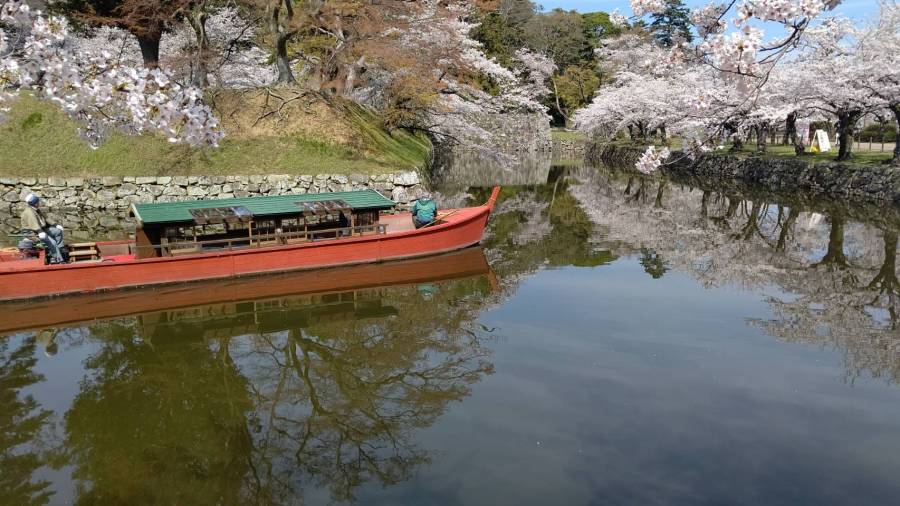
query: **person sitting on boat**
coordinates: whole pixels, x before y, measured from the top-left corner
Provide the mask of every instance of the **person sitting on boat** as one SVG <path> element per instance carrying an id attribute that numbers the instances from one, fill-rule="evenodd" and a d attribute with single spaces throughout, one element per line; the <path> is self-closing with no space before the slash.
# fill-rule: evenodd
<path id="1" fill-rule="evenodd" d="M 25 198 L 26 205 L 20 216 L 22 232 L 27 231 L 35 234 L 45 246 L 50 264 L 65 263 L 64 255 L 62 250 L 64 242 L 63 235 L 63 228 L 58 225 L 50 225 L 40 209 L 40 199 L 31 192 Z"/>
<path id="2" fill-rule="evenodd" d="M 437 206 L 429 193 L 425 193 L 419 197 L 412 209 L 413 221 L 415 228 L 420 228 L 431 223 L 435 220 L 437 212 Z"/>

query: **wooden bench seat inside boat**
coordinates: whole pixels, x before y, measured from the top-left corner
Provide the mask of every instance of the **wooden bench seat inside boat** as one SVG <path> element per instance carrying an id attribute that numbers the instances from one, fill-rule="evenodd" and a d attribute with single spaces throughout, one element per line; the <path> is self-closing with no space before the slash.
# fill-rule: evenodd
<path id="1" fill-rule="evenodd" d="M 68 245 L 70 261 L 76 262 L 83 261 L 98 260 L 100 257 L 100 253 L 95 242 L 91 242 L 87 243 L 74 243 Z"/>

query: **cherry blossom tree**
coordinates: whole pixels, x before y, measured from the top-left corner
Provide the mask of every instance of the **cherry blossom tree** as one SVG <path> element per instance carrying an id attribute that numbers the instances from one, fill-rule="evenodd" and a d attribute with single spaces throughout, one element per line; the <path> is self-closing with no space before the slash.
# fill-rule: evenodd
<path id="1" fill-rule="evenodd" d="M 93 146 L 97 146 L 112 127 L 132 134 L 147 132 L 160 132 L 172 142 L 183 142 L 196 146 L 216 146 L 224 134 L 217 119 L 204 103 L 199 88 L 181 86 L 160 69 L 138 68 L 118 62 L 108 50 L 92 56 L 79 54 L 71 45 L 67 20 L 55 16 L 47 17 L 33 11 L 21 0 L 4 1 L 0 7 L 0 22 L 18 27 L 23 39 L 12 44 L 6 40 L 3 46 L 17 48 L 4 54 L 0 66 L 0 100 L 14 99 L 13 90 L 31 90 L 55 104 L 82 125 L 81 134 Z"/>
<path id="2" fill-rule="evenodd" d="M 849 160 L 857 123 L 864 114 L 881 111 L 898 114 L 898 43 L 900 35 L 896 2 L 883 1 L 877 21 L 860 28 L 847 20 L 831 19 L 814 26 L 810 24 L 813 17 L 834 6 L 830 3 L 779 1 L 749 1 L 739 5 L 733 22 L 739 29 L 727 34 L 724 18 L 736 3 L 708 6 L 694 12 L 692 18 L 702 40 L 698 46 L 681 45 L 667 52 L 632 32 L 600 49 L 598 56 L 614 69 L 614 85 L 602 88 L 591 104 L 576 116 L 579 127 L 601 137 L 611 138 L 627 128 L 633 140 L 648 142 L 645 132 L 664 125 L 665 131 L 685 137 L 688 149 L 696 152 L 729 142 L 738 150 L 751 132 L 756 134 L 758 151 L 765 151 L 765 136 L 771 124 L 785 123 L 798 153 L 802 153 L 804 132 L 794 130 L 798 120 L 834 119 L 838 133 L 838 160 Z M 788 28 L 788 36 L 779 45 L 762 44 L 762 33 L 748 23 L 753 19 L 778 22 Z M 648 149 L 638 167 L 641 171 L 660 166 L 660 150 Z M 663 2 L 634 2 L 639 16 L 658 8 Z"/>
<path id="3" fill-rule="evenodd" d="M 699 38 L 696 44 L 678 43 L 663 56 L 660 49 L 633 36 L 627 43 L 605 55 L 615 63 L 631 61 L 616 77 L 618 84 L 611 97 L 608 90 L 602 88 L 596 101 L 577 116 L 581 128 L 596 132 L 600 125 L 610 126 L 611 121 L 604 119 L 613 110 L 619 126 L 631 126 L 645 117 L 683 135 L 695 152 L 730 139 L 739 147 L 748 128 L 755 128 L 758 133 L 771 121 L 781 116 L 783 110 L 770 102 L 765 111 L 753 108 L 760 100 L 760 91 L 769 79 L 770 74 L 791 50 L 795 49 L 811 22 L 824 11 L 832 9 L 840 0 L 746 0 L 741 3 L 733 1 L 720 4 L 712 3 L 691 13 L 691 19 Z M 667 4 L 662 0 L 632 0 L 633 20 L 665 11 Z M 776 23 L 784 27 L 787 35 L 776 41 L 764 42 L 764 31 L 756 25 L 760 22 Z M 647 149 L 638 165 L 639 170 L 648 170 L 661 165 L 661 151 Z M 625 107 L 619 103 L 630 90 L 636 92 L 639 105 Z M 729 14 L 735 29 L 729 33 L 726 18 Z M 621 25 L 627 21 L 617 14 L 613 19 Z M 615 136 L 617 127 L 604 129 Z"/>
<path id="4" fill-rule="evenodd" d="M 854 80 L 854 86 L 867 91 L 877 100 L 879 105 L 892 113 L 900 130 L 900 20 L 900 7 L 896 2 L 883 0 L 880 4 L 880 14 L 876 21 L 854 31 L 852 35 L 857 42 L 856 47 L 857 68 L 861 71 Z M 896 142 L 893 154 L 893 164 L 900 164 L 900 142 Z"/>
<path id="5" fill-rule="evenodd" d="M 699 60 L 712 66 L 743 87 L 750 85 L 759 85 L 759 78 L 764 76 L 769 64 L 779 61 L 795 47 L 803 33 L 822 12 L 833 9 L 842 0 L 744 0 L 740 3 L 736 0 L 721 3 L 712 3 L 692 12 L 691 19 L 701 40 L 694 47 L 683 44 L 675 50 L 689 49 Z M 664 0 L 631 0 L 632 9 L 636 18 L 664 12 L 667 6 Z M 788 35 L 770 41 L 763 41 L 764 31 L 757 26 L 760 21 L 781 25 Z M 729 33 L 725 20 L 729 13 L 735 30 Z"/>

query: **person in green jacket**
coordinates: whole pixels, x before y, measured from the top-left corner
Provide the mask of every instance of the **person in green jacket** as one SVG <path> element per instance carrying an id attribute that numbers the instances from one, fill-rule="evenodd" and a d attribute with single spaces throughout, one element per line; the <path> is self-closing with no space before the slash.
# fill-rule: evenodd
<path id="1" fill-rule="evenodd" d="M 419 197 L 412 209 L 413 224 L 417 229 L 434 221 L 437 213 L 437 207 L 430 194 L 426 193 Z"/>

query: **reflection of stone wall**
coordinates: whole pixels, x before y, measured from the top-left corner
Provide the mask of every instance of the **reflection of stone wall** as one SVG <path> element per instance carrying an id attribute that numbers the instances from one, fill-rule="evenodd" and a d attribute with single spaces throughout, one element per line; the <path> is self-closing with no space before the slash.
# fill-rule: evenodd
<path id="1" fill-rule="evenodd" d="M 587 141 L 575 139 L 571 140 L 561 139 L 554 139 L 552 142 L 552 152 L 554 158 L 563 159 L 582 159 L 585 155 L 587 151 Z"/>
<path id="2" fill-rule="evenodd" d="M 0 210 L 16 213 L 25 195 L 32 191 L 41 197 L 45 206 L 54 211 L 61 209 L 85 211 L 100 210 L 125 211 L 134 203 L 206 199 L 216 199 L 272 195 L 316 193 L 374 188 L 403 205 L 414 199 L 423 191 L 418 172 L 405 172 L 395 174 L 373 175 L 316 175 L 182 176 L 71 178 L 0 178 Z"/>
<path id="3" fill-rule="evenodd" d="M 451 150 L 436 150 L 431 176 L 434 186 L 443 190 L 450 188 L 486 187 L 496 185 L 513 186 L 546 184 L 552 163 L 551 152 L 539 152 L 522 154 L 510 163 L 500 163 L 487 154 L 475 151 Z"/>
<path id="4" fill-rule="evenodd" d="M 836 198 L 849 198 L 865 200 L 900 202 L 900 170 L 879 165 L 867 166 L 833 162 L 812 163 L 803 159 L 764 157 L 738 157 L 720 154 L 707 155 L 694 162 L 676 152 L 672 158 L 675 162 L 665 166 L 663 170 L 669 175 L 687 175 L 720 180 L 741 180 L 749 183 L 762 185 L 774 191 L 795 191 L 800 190 Z M 642 149 L 609 144 L 601 146 L 593 146 L 590 155 L 592 159 L 613 167 L 632 166 L 642 153 Z"/>

